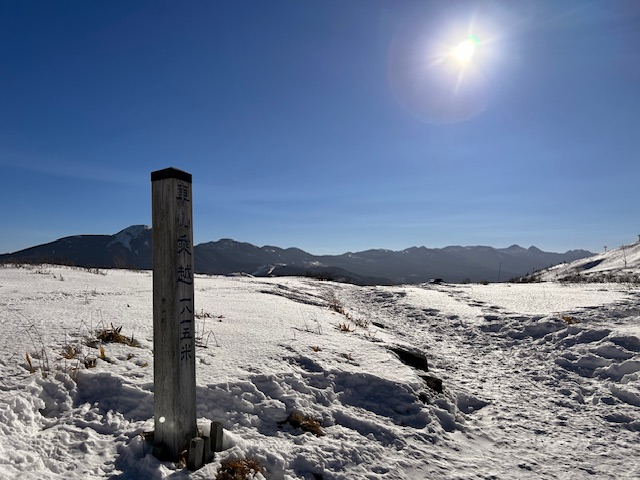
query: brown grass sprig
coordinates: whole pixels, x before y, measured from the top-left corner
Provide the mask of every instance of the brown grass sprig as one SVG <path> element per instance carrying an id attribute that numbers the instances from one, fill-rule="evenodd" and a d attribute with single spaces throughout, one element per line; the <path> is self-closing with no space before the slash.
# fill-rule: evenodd
<path id="1" fill-rule="evenodd" d="M 336 327 L 338 330 L 344 333 L 351 332 L 352 332 L 356 329 L 351 325 L 346 323 L 339 323 Z"/>
<path id="2" fill-rule="evenodd" d="M 221 462 L 221 466 L 217 473 L 216 480 L 244 480 L 256 474 L 264 472 L 264 468 L 257 460 L 249 458 L 243 459 L 226 459 Z"/>
<path id="3" fill-rule="evenodd" d="M 25 353 L 26 360 L 29 366 L 29 370 L 31 374 L 35 373 L 35 370 L 33 366 L 28 352 Z"/>
<path id="4" fill-rule="evenodd" d="M 71 360 L 75 358 L 79 353 L 79 351 L 74 345 L 68 344 L 63 347 L 62 353 L 61 351 L 61 356 L 68 360 Z"/>
<path id="5" fill-rule="evenodd" d="M 322 430 L 320 421 L 318 419 L 302 414 L 298 412 L 295 412 L 290 415 L 286 421 L 288 423 L 295 429 L 301 429 L 302 431 L 311 433 L 317 436 L 324 436 L 325 434 Z"/>
<path id="6" fill-rule="evenodd" d="M 122 326 L 116 328 L 111 323 L 111 328 L 107 328 L 97 331 L 96 334 L 97 339 L 106 343 L 119 343 L 127 345 L 134 347 L 138 347 L 139 343 L 132 337 L 134 336 L 128 337 L 121 334 Z"/>

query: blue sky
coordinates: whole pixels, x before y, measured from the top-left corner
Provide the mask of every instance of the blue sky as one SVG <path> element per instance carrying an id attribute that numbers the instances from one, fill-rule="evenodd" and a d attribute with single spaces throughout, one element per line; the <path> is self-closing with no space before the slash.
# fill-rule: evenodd
<path id="1" fill-rule="evenodd" d="M 172 166 L 193 174 L 195 243 L 230 238 L 260 245 L 297 246 L 313 253 L 337 253 L 375 248 L 401 249 L 412 246 L 481 245 L 505 247 L 515 243 L 555 251 L 580 248 L 596 251 L 636 240 L 640 230 L 637 201 L 640 166 L 640 4 L 636 1 L 503 1 L 479 2 L 344 0 L 301 1 L 4 1 L 0 5 L 0 168 L 2 172 L 0 252 L 9 252 L 75 234 L 112 234 L 132 224 L 151 224 L 150 172 Z M 452 51 L 471 34 L 478 40 L 473 56 L 466 65 L 456 61 Z"/>

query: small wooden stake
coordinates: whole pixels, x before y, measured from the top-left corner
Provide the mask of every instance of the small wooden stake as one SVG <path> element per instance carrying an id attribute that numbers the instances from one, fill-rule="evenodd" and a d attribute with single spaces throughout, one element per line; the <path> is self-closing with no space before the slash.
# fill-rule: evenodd
<path id="1" fill-rule="evenodd" d="M 203 464 L 203 458 L 204 448 L 205 442 L 203 438 L 198 437 L 194 438 L 190 441 L 187 463 L 187 468 L 192 471 L 200 468 Z"/>
<path id="2" fill-rule="evenodd" d="M 211 447 L 212 443 L 211 442 L 211 437 L 209 436 L 205 436 L 203 437 L 204 441 L 203 458 L 203 462 L 206 464 L 212 462 L 214 458 L 214 453 Z"/>
<path id="3" fill-rule="evenodd" d="M 223 430 L 222 423 L 218 422 L 211 422 L 210 439 L 211 437 L 211 446 L 212 452 L 218 452 L 222 451 L 223 434 Z"/>

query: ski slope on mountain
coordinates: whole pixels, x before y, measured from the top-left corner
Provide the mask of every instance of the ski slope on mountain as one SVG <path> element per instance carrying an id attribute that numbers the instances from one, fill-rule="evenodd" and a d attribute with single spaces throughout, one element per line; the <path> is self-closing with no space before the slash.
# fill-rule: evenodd
<path id="1" fill-rule="evenodd" d="M 82 479 L 86 478 L 215 479 L 223 459 L 252 457 L 264 467 L 257 479 L 615 479 L 640 477 L 637 447 L 640 440 L 640 288 L 625 284 L 557 284 L 422 285 L 383 287 L 361 287 L 301 278 L 197 277 L 195 282 L 198 341 L 197 360 L 197 417 L 223 422 L 224 448 L 212 463 L 195 472 L 155 458 L 142 433 L 153 429 L 152 273 L 46 266 L 0 267 L 0 363 L 3 373 L 0 389 L 0 478 Z M 96 342 L 96 331 L 114 325 L 139 345 Z M 319 421 L 324 435 L 316 436 L 286 422 L 294 411 Z"/>

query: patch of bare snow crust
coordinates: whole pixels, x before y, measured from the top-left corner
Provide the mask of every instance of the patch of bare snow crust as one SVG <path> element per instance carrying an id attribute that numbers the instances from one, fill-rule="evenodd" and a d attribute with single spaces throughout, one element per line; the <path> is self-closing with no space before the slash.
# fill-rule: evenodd
<path id="1" fill-rule="evenodd" d="M 300 278 L 197 277 L 195 306 L 197 329 L 197 410 L 199 419 L 222 421 L 225 435 L 223 449 L 210 464 L 192 473 L 179 464 L 157 461 L 142 433 L 153 429 L 153 354 L 152 273 L 116 270 L 96 271 L 44 265 L 0 268 L 0 363 L 4 370 L 0 385 L 0 478 L 175 478 L 212 479 L 226 458 L 253 458 L 265 468 L 255 479 L 603 479 L 640 478 L 637 446 L 640 439 L 640 313 L 638 288 L 618 284 L 444 285 L 388 287 L 360 287 Z M 136 345 L 95 342 L 96 330 L 115 327 L 134 339 Z M 305 431 L 286 420 L 295 412 L 319 421 L 322 436 Z"/>

